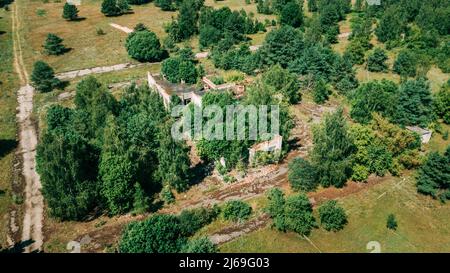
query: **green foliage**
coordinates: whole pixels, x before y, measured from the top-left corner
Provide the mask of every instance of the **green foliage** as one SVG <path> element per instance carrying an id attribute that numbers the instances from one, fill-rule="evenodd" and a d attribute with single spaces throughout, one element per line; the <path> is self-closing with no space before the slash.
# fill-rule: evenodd
<path id="1" fill-rule="evenodd" d="M 394 104 L 398 87 L 394 82 L 386 80 L 378 81 L 377 80 L 365 83 L 355 90 L 351 102 L 352 108 L 350 112 L 351 117 L 358 122 L 366 124 L 372 120 L 372 112 L 378 112 L 384 116 L 389 117 L 393 115 L 395 105 Z"/>
<path id="2" fill-rule="evenodd" d="M 196 83 L 199 77 L 199 72 L 197 68 L 192 60 L 187 59 L 177 56 L 171 57 L 163 61 L 161 69 L 161 72 L 167 80 L 173 83 L 178 83 L 183 82 L 187 83 L 192 84 Z"/>
<path id="3" fill-rule="evenodd" d="M 63 18 L 69 21 L 72 21 L 78 19 L 78 12 L 79 12 L 76 6 L 68 3 L 66 2 L 63 8 L 63 12 L 62 17 Z"/>
<path id="4" fill-rule="evenodd" d="M 417 178 L 417 188 L 420 193 L 433 196 L 434 198 L 438 198 L 444 202 L 450 198 L 450 145 L 442 156 L 438 152 L 433 152 L 428 155 L 423 165 L 420 167 Z"/>
<path id="5" fill-rule="evenodd" d="M 296 195 L 289 196 L 286 200 L 284 212 L 284 218 L 285 222 L 286 230 L 290 230 L 302 235 L 308 236 L 314 227 L 315 228 L 317 225 L 316 221 L 312 213 L 312 206 L 308 198 L 305 194 L 300 194 Z"/>
<path id="6" fill-rule="evenodd" d="M 36 163 L 37 161 L 37 170 L 40 176 L 42 183 L 42 191 L 49 209 L 50 215 L 62 220 L 82 220 L 93 207 L 98 197 L 98 185 L 96 182 L 98 156 L 94 147 L 74 131 L 55 130 L 51 129 L 49 131 L 45 131 L 37 148 Z"/>
<path id="7" fill-rule="evenodd" d="M 272 87 L 283 95 L 283 96 L 288 102 L 293 104 L 297 103 L 301 100 L 300 87 L 300 83 L 296 75 L 284 69 L 279 65 L 275 65 L 265 72 L 262 76 L 263 83 L 267 85 Z"/>
<path id="8" fill-rule="evenodd" d="M 420 78 L 416 80 L 409 80 L 401 84 L 398 93 L 398 97 L 396 103 L 396 108 L 393 117 L 396 123 L 403 125 L 417 125 L 425 127 L 433 120 L 433 113 L 432 102 L 433 104 L 429 83 L 426 79 Z"/>
<path id="9" fill-rule="evenodd" d="M 144 29 L 145 30 L 135 31 L 130 33 L 126 40 L 126 44 L 125 44 L 128 54 L 133 58 L 139 61 L 144 62 L 155 62 L 159 61 L 163 59 L 167 56 L 167 52 L 162 49 L 160 42 L 158 38 L 154 32 Z"/>
<path id="10" fill-rule="evenodd" d="M 49 33 L 47 36 L 45 43 L 43 46 L 45 50 L 45 53 L 49 55 L 59 55 L 64 54 L 67 50 L 67 48 L 62 44 L 63 40 L 55 34 Z"/>
<path id="11" fill-rule="evenodd" d="M 393 6 L 384 11 L 382 18 L 380 20 L 375 32 L 379 41 L 384 42 L 390 42 L 399 40 L 401 38 L 401 34 L 405 32 L 406 28 L 406 21 L 405 14 L 399 6 Z"/>
<path id="12" fill-rule="evenodd" d="M 198 29 L 197 24 L 199 17 L 199 11 L 203 6 L 203 0 L 188 0 L 184 1 L 177 1 L 175 2 L 180 3 L 179 8 L 179 13 L 177 19 L 173 19 L 171 23 L 166 27 L 166 31 L 173 40 L 177 42 L 180 42 L 189 38 L 198 33 Z M 163 11 L 164 9 L 171 10 L 174 5 L 167 5 L 172 1 L 162 0 L 156 1 L 164 4 L 162 7 Z"/>
<path id="13" fill-rule="evenodd" d="M 169 185 L 168 185 L 164 187 L 163 188 L 160 193 L 161 199 L 167 204 L 171 204 L 175 202 L 175 197 Z"/>
<path id="14" fill-rule="evenodd" d="M 209 224 L 216 219 L 220 212 L 219 207 L 215 206 L 212 208 L 199 208 L 188 210 L 183 210 L 178 217 L 180 224 L 181 229 L 184 236 L 192 236 L 196 231 Z"/>
<path id="15" fill-rule="evenodd" d="M 217 247 L 206 237 L 200 237 L 200 238 L 189 240 L 187 244 L 183 247 L 182 252 L 185 253 L 217 253 L 218 251 Z"/>
<path id="16" fill-rule="evenodd" d="M 387 228 L 392 230 L 396 230 L 398 226 L 397 221 L 394 214 L 389 214 L 387 220 L 386 226 Z"/>
<path id="17" fill-rule="evenodd" d="M 328 99 L 331 92 L 328 88 L 324 80 L 320 79 L 316 82 L 316 84 L 313 90 L 313 101 L 318 104 L 322 104 L 326 102 Z"/>
<path id="18" fill-rule="evenodd" d="M 344 228 L 347 223 L 347 216 L 344 209 L 337 204 L 337 201 L 333 200 L 329 200 L 319 207 L 318 211 L 319 211 L 321 225 L 323 226 L 325 230 L 330 231 L 338 231 Z"/>
<path id="19" fill-rule="evenodd" d="M 265 65 L 270 66 L 277 64 L 279 64 L 285 69 L 291 61 L 296 59 L 299 53 L 303 52 L 304 46 L 304 42 L 302 33 L 298 30 L 290 26 L 283 26 L 278 29 L 274 29 L 267 34 L 264 42 L 260 50 L 261 58 Z"/>
<path id="20" fill-rule="evenodd" d="M 403 77 L 412 77 L 416 76 L 417 70 L 417 56 L 416 56 L 409 50 L 402 50 L 398 55 L 394 63 L 393 67 L 393 71 Z"/>
<path id="21" fill-rule="evenodd" d="M 306 192 L 313 191 L 317 188 L 318 184 L 317 170 L 315 168 L 310 162 L 304 159 L 299 157 L 294 159 L 293 161 L 289 163 L 289 169 L 288 178 L 292 188 L 295 191 L 304 191 Z"/>
<path id="22" fill-rule="evenodd" d="M 38 61 L 34 63 L 33 69 L 31 77 L 32 84 L 38 91 L 43 92 L 49 92 L 60 85 L 60 81 L 55 77 L 54 70 L 46 63 L 42 61 Z"/>
<path id="23" fill-rule="evenodd" d="M 122 253 L 175 253 L 180 252 L 182 248 L 186 243 L 186 238 L 182 235 L 182 231 L 178 217 L 171 215 L 161 215 L 157 214 L 141 222 L 131 222 L 125 229 L 119 243 L 119 251 Z"/>
<path id="24" fill-rule="evenodd" d="M 101 11 L 104 15 L 109 16 L 118 16 L 123 14 L 129 12 L 130 8 L 128 4 L 127 0 L 103 0 L 101 7 Z"/>
<path id="25" fill-rule="evenodd" d="M 311 12 L 316 12 L 318 10 L 318 6 L 317 2 L 319 1 L 315 0 L 309 0 L 308 3 L 308 11 Z"/>
<path id="26" fill-rule="evenodd" d="M 320 184 L 325 187 L 328 187 L 332 185 L 336 187 L 342 187 L 351 175 L 350 157 L 354 151 L 354 147 L 351 139 L 349 136 L 347 128 L 347 123 L 344 117 L 342 107 L 332 114 L 326 115 L 324 121 L 317 127 L 313 128 L 313 138 L 314 146 L 311 155 L 312 164 L 315 166 Z"/>
<path id="27" fill-rule="evenodd" d="M 386 72 L 388 69 L 386 62 L 388 59 L 388 57 L 386 53 L 383 49 L 379 48 L 375 48 L 375 50 L 368 56 L 367 65 L 367 69 L 372 72 Z"/>
<path id="28" fill-rule="evenodd" d="M 142 214 L 146 212 L 150 209 L 150 199 L 145 192 L 142 187 L 139 183 L 135 183 L 135 187 L 133 207 L 133 212 L 136 214 Z"/>
<path id="29" fill-rule="evenodd" d="M 232 47 L 226 50 L 222 50 L 218 47 L 213 49 L 211 56 L 214 63 L 215 67 L 227 70 L 235 69 L 251 75 L 255 73 L 255 71 L 260 65 L 259 55 L 255 54 L 252 54 L 248 46 L 246 45 L 242 45 L 238 47 Z"/>
<path id="30" fill-rule="evenodd" d="M 114 215 L 124 213 L 130 210 L 133 206 L 135 190 L 134 186 L 135 182 L 135 177 L 137 172 L 136 165 L 132 161 L 129 154 L 127 154 L 126 148 L 121 139 L 125 139 L 122 131 L 113 117 L 108 118 L 105 131 L 104 144 L 102 148 L 101 158 L 99 166 L 99 174 L 103 184 L 102 189 L 102 193 L 105 198 L 110 213 Z"/>
<path id="31" fill-rule="evenodd" d="M 180 192 L 187 190 L 189 183 L 189 174 L 190 160 L 188 155 L 189 149 L 186 145 L 173 139 L 171 133 L 171 127 L 173 122 L 170 120 L 164 124 L 163 124 L 157 137 L 158 137 L 159 146 L 157 152 L 158 164 L 159 162 L 157 173 L 163 184 L 166 184 Z"/>
<path id="32" fill-rule="evenodd" d="M 303 13 L 302 6 L 301 6 L 295 1 L 289 1 L 282 9 L 280 15 L 280 23 L 283 25 L 288 25 L 294 27 L 300 27 L 303 23 Z"/>
<path id="33" fill-rule="evenodd" d="M 199 23 L 200 35 L 199 37 L 200 47 L 209 47 L 214 45 L 218 45 L 224 42 L 229 43 L 227 50 L 230 46 L 244 40 L 246 34 L 254 34 L 260 31 L 265 31 L 264 25 L 257 20 L 252 19 L 244 10 L 237 11 L 233 11 L 228 7 L 223 7 L 219 9 L 214 9 L 209 7 L 205 7 L 200 14 Z"/>
<path id="34" fill-rule="evenodd" d="M 434 95 L 434 99 L 433 103 L 434 107 L 434 112 L 436 116 L 443 119 L 443 120 L 446 124 L 450 124 L 450 84 L 448 81 L 447 83 L 443 85 L 439 91 Z"/>
<path id="35" fill-rule="evenodd" d="M 306 195 L 302 194 L 293 195 L 285 199 L 283 192 L 279 188 L 274 188 L 269 191 L 267 195 L 268 199 L 268 204 L 265 209 L 269 215 L 273 220 L 273 225 L 277 230 L 284 231 L 292 231 L 308 236 L 312 229 L 317 226 L 316 222 L 312 214 L 312 207 Z"/>
<path id="36" fill-rule="evenodd" d="M 347 47 L 344 53 L 343 57 L 348 59 L 353 65 L 358 64 L 356 65 L 361 65 L 364 63 L 365 59 L 365 53 L 367 49 L 364 45 L 362 40 L 360 39 L 353 39 Z"/>
<path id="37" fill-rule="evenodd" d="M 238 200 L 233 200 L 225 203 L 224 207 L 222 212 L 223 214 L 224 219 L 233 221 L 234 222 L 239 222 L 247 220 L 250 216 L 252 212 L 252 208 L 246 203 L 242 201 Z"/>
<path id="38" fill-rule="evenodd" d="M 155 6 L 156 6 L 162 9 L 160 10 L 167 11 L 173 11 L 177 9 L 176 4 L 174 0 L 155 0 Z"/>

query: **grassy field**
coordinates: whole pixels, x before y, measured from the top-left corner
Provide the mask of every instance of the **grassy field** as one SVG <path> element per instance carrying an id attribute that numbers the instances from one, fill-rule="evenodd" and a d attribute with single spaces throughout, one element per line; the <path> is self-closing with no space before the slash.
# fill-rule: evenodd
<path id="1" fill-rule="evenodd" d="M 19 86 L 17 78 L 13 68 L 13 45 L 11 31 L 11 13 L 1 9 L 0 12 L 0 99 L 0 180 L 0 245 L 6 245 L 6 235 L 8 219 L 8 211 L 13 203 L 12 200 L 12 190 L 11 186 L 13 171 L 12 172 L 14 153 L 14 149 L 16 145 L 16 133 L 15 118 L 16 98 L 15 93 Z"/>
<path id="2" fill-rule="evenodd" d="M 127 55 L 124 45 L 127 34 L 110 26 L 109 23 L 115 23 L 132 29 L 138 23 L 144 23 L 161 38 L 166 36 L 163 26 L 171 21 L 171 17 L 176 17 L 177 12 L 170 12 L 162 11 L 151 3 L 132 7 L 134 13 L 115 17 L 106 17 L 100 11 L 101 0 L 82 0 L 82 4 L 78 7 L 80 16 L 86 19 L 75 22 L 68 22 L 61 18 L 63 3 L 52 1 L 48 3 L 38 0 L 27 1 L 23 0 L 17 0 L 20 5 L 20 16 L 23 21 L 21 30 L 24 47 L 24 60 L 28 71 L 31 71 L 33 63 L 37 60 L 41 59 L 47 62 L 54 68 L 56 72 L 60 72 L 92 67 L 116 64 L 133 61 Z M 73 50 L 61 56 L 47 56 L 43 53 L 42 46 L 48 33 L 54 33 L 64 39 L 64 44 Z M 204 4 L 216 7 L 228 6 L 232 9 L 240 10 L 242 8 L 248 12 L 253 12 L 258 19 L 264 22 L 265 18 L 275 18 L 272 16 L 260 15 L 256 13 L 256 7 L 254 3 L 246 5 L 243 0 L 231 0 L 216 2 L 209 0 Z M 264 34 L 253 35 L 255 45 L 263 40 Z M 106 32 L 106 35 L 96 35 L 99 28 Z M 197 48 L 196 38 L 192 40 L 191 45 Z"/>
<path id="3" fill-rule="evenodd" d="M 338 201 L 347 210 L 349 223 L 342 231 L 335 233 L 326 231 L 320 228 L 313 231 L 309 237 L 310 242 L 296 234 L 291 232 L 285 233 L 279 232 L 268 227 L 241 237 L 234 241 L 225 244 L 220 247 L 221 252 L 352 252 L 370 252 L 366 247 L 368 242 L 375 241 L 380 243 L 382 252 L 450 252 L 450 224 L 448 220 L 450 216 L 450 204 L 442 205 L 438 201 L 416 194 L 414 175 L 409 175 L 404 178 L 392 178 L 367 190 L 343 198 Z M 386 229 L 386 218 L 391 212 L 395 215 L 399 225 L 396 231 Z"/>

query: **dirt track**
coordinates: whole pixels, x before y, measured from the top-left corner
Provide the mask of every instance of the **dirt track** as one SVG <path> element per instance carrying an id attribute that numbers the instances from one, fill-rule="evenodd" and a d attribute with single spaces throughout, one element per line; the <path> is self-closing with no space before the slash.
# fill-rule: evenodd
<path id="1" fill-rule="evenodd" d="M 44 204 L 41 192 L 41 185 L 39 175 L 35 172 L 36 164 L 35 160 L 37 141 L 37 135 L 34 123 L 32 119 L 34 89 L 29 83 L 28 75 L 23 62 L 20 35 L 19 36 L 20 26 L 20 19 L 19 21 L 17 2 L 13 6 L 12 18 L 13 22 L 12 31 L 14 34 L 14 66 L 18 74 L 22 86 L 18 91 L 17 98 L 18 102 L 17 123 L 18 121 L 19 148 L 17 154 L 22 156 L 22 173 L 25 183 L 24 217 L 22 225 L 22 242 L 32 239 L 33 243 L 25 248 L 25 252 L 37 251 L 41 250 L 43 242 L 42 228 L 43 218 L 43 210 Z"/>

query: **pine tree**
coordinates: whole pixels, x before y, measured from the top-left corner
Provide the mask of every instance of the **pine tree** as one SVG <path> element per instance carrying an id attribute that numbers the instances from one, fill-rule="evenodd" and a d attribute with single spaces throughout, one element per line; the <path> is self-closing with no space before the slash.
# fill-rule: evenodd
<path id="1" fill-rule="evenodd" d="M 45 50 L 45 53 L 49 55 L 60 55 L 66 52 L 67 48 L 62 44 L 63 40 L 63 39 L 54 34 L 50 33 L 47 36 L 45 43 L 43 46 Z"/>
<path id="2" fill-rule="evenodd" d="M 330 90 L 327 87 L 326 83 L 321 79 L 319 79 L 316 84 L 313 91 L 313 98 L 314 102 L 318 104 L 322 104 L 328 100 L 330 94 Z"/>
<path id="3" fill-rule="evenodd" d="M 403 125 L 417 125 L 425 127 L 431 122 L 433 118 L 432 99 L 429 82 L 422 78 L 415 80 L 409 80 L 400 85 L 394 118 L 397 123 Z"/>
<path id="4" fill-rule="evenodd" d="M 66 2 L 63 8 L 63 12 L 62 17 L 67 20 L 70 21 L 76 20 L 78 17 L 78 13 L 79 11 L 75 5 L 70 4 Z"/>
<path id="5" fill-rule="evenodd" d="M 42 61 L 37 61 L 34 65 L 33 71 L 31 77 L 32 84 L 38 91 L 43 92 L 48 92 L 57 87 L 60 83 L 60 81 L 56 78 L 54 74 L 54 70 L 46 63 Z"/>
<path id="6" fill-rule="evenodd" d="M 367 67 L 369 71 L 374 72 L 383 72 L 387 71 L 388 67 L 386 63 L 388 59 L 388 57 L 386 53 L 383 49 L 379 48 L 376 48 L 371 55 L 369 55 L 367 62 Z"/>
<path id="7" fill-rule="evenodd" d="M 393 71 L 403 77 L 412 77 L 416 76 L 417 70 L 417 56 L 416 56 L 409 50 L 402 50 L 398 55 L 394 63 L 393 67 Z"/>
<path id="8" fill-rule="evenodd" d="M 389 214 L 387 220 L 386 226 L 388 229 L 395 230 L 397 229 L 398 225 L 394 214 Z"/>
<path id="9" fill-rule="evenodd" d="M 105 0 L 102 2 L 101 11 L 101 12 L 107 16 L 114 16 L 121 15 L 123 12 L 119 6 L 118 5 L 117 0 Z"/>

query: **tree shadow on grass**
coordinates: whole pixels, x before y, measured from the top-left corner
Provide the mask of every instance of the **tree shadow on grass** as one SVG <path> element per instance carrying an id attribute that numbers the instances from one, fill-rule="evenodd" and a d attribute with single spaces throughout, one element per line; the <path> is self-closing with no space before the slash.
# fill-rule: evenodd
<path id="1" fill-rule="evenodd" d="M 10 139 L 1 139 L 0 142 L 0 159 L 4 157 L 4 156 L 8 154 L 17 147 L 18 142 L 16 140 Z"/>
<path id="2" fill-rule="evenodd" d="M 0 36 L 6 33 L 5 31 L 1 31 L 0 29 Z M 1 18 L 0 17 L 0 19 L 1 19 Z"/>
<path id="3" fill-rule="evenodd" d="M 25 248 L 29 246 L 34 243 L 34 241 L 30 239 L 29 240 L 23 241 L 17 243 L 13 246 L 9 248 L 4 249 L 0 249 L 0 253 L 21 253 L 25 252 Z M 33 253 L 37 253 L 41 251 L 36 250 L 34 251 L 31 252 Z"/>

